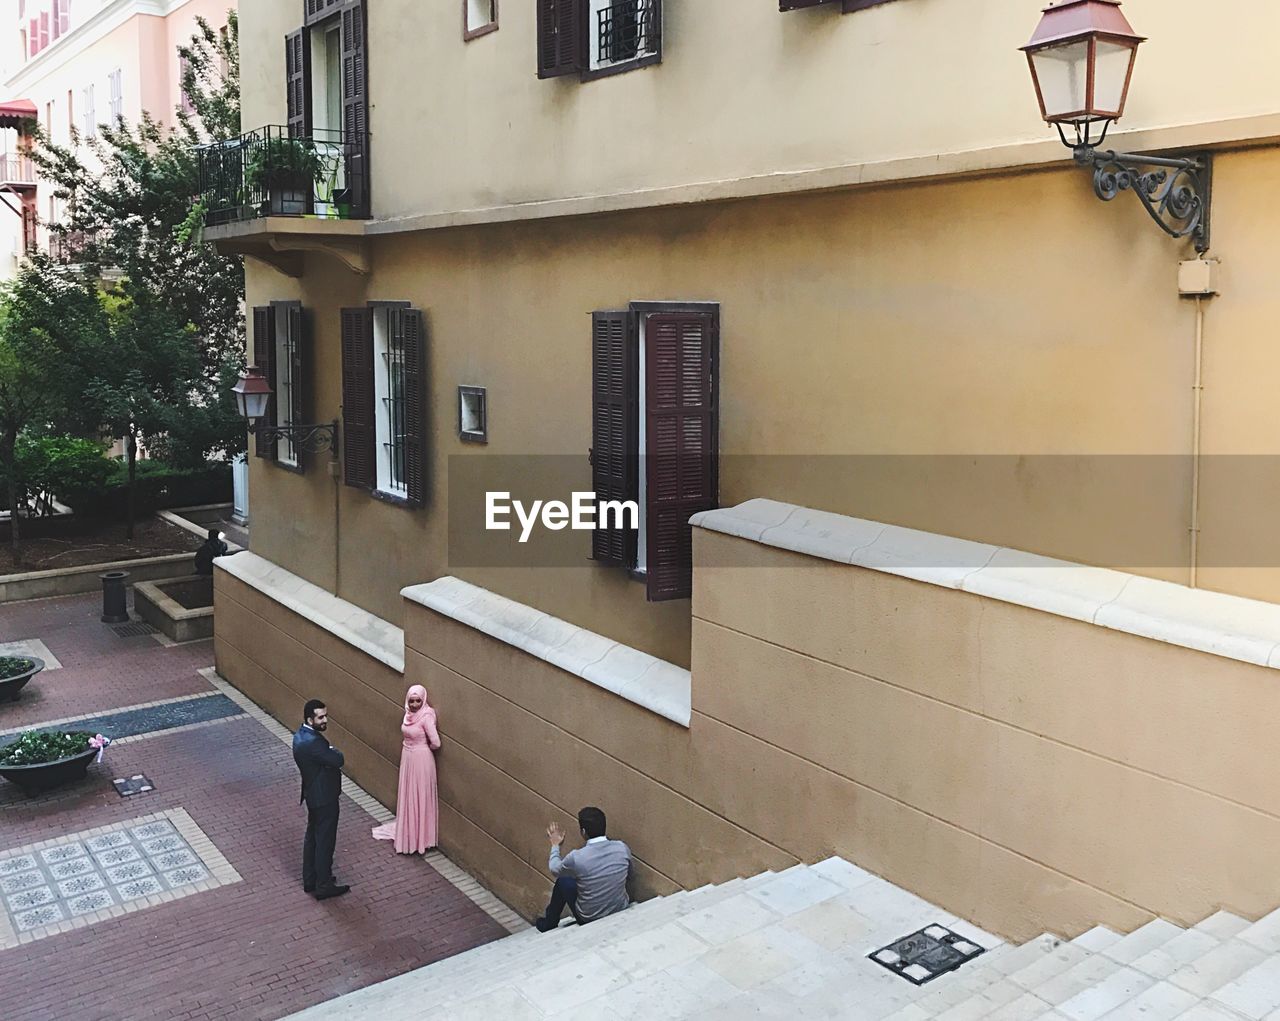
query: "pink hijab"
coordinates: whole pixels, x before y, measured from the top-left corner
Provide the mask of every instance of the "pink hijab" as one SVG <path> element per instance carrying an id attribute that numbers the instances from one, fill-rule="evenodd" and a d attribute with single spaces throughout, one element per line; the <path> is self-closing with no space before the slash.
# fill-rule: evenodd
<path id="1" fill-rule="evenodd" d="M 433 711 L 427 700 L 427 693 L 424 687 L 420 685 L 413 685 L 407 691 L 404 705 L 405 711 L 404 726 L 413 726 L 418 724 L 428 713 Z M 410 711 L 408 702 L 415 694 L 422 699 L 422 706 L 416 713 Z"/>

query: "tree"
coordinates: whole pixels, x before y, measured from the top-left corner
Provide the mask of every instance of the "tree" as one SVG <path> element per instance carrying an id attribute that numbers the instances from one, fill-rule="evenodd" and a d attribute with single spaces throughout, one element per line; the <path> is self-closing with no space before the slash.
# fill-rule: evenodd
<path id="1" fill-rule="evenodd" d="M 20 504 L 26 485 L 17 452 L 19 438 L 28 430 L 84 429 L 89 412 L 84 396 L 95 363 L 110 362 L 109 323 L 95 288 L 74 274 L 57 270 L 46 257 L 34 256 L 0 298 L 0 471 L 7 485 L 11 527 L 10 542 L 17 560 L 20 534 Z"/>
<path id="2" fill-rule="evenodd" d="M 198 33 L 180 51 L 187 61 L 182 83 L 196 113 L 178 112 L 176 129 L 168 131 L 146 112 L 136 126 L 119 119 L 82 144 L 74 130 L 70 144 L 62 146 L 40 133 L 33 158 L 68 209 L 63 222 L 49 225 L 51 235 L 64 241 L 85 274 L 99 280 L 111 279 L 112 332 L 126 347 L 114 354 L 95 392 L 114 422 L 122 422 L 174 450 L 187 460 L 240 453 L 245 447 L 245 429 L 225 391 L 242 364 L 245 344 L 243 264 L 239 256 L 225 256 L 191 236 L 193 197 L 200 191 L 196 146 L 206 140 L 230 137 L 239 131 L 238 21 L 230 11 L 225 36 L 198 18 Z M 178 337 L 194 351 L 196 371 L 185 392 L 174 391 Z M 160 372 L 138 362 L 126 368 L 125 351 L 141 357 L 161 356 Z M 164 416 L 153 404 L 165 394 L 176 402 Z M 153 350 L 144 341 L 142 329 L 160 330 Z M 141 390 L 126 400 L 125 388 L 135 384 Z M 165 432 L 155 432 L 166 418 Z"/>

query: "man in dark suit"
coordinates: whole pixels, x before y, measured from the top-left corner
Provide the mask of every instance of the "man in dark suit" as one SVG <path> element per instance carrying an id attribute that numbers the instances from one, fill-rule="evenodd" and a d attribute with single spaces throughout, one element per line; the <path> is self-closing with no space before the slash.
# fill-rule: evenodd
<path id="1" fill-rule="evenodd" d="M 339 814 L 339 802 L 344 756 L 323 736 L 327 726 L 327 712 L 324 702 L 312 698 L 304 706 L 304 723 L 295 734 L 293 740 L 293 756 L 301 774 L 302 788 L 300 801 L 307 804 L 308 821 L 303 848 L 303 888 L 320 900 L 341 896 L 349 891 L 349 885 L 337 885 L 333 875 L 332 868 Z"/>

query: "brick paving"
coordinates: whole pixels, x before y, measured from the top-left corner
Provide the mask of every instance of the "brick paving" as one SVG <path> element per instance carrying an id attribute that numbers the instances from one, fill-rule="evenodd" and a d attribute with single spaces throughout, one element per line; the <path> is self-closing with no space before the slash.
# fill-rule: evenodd
<path id="1" fill-rule="evenodd" d="M 4 1021 L 273 1019 L 501 937 L 506 930 L 421 859 L 401 856 L 370 837 L 371 818 L 348 798 L 343 799 L 335 872 L 354 889 L 344 898 L 320 903 L 300 891 L 300 847 L 305 818 L 297 803 L 298 778 L 286 746 L 253 718 L 241 717 L 181 731 L 164 732 L 110 748 L 103 765 L 91 767 L 87 780 L 48 798 L 0 798 L 0 851 L 182 807 L 241 877 L 242 881 L 0 952 L 0 986 Z M 195 671 L 212 663 L 212 643 L 165 649 L 149 638 L 118 639 L 98 621 L 96 597 L 72 597 L 0 606 L 0 638 L 42 638 L 65 667 L 43 676 L 39 703 L 0 704 L 0 729 L 213 690 Z M 145 772 L 158 789 L 126 800 L 115 794 L 110 779 Z"/>

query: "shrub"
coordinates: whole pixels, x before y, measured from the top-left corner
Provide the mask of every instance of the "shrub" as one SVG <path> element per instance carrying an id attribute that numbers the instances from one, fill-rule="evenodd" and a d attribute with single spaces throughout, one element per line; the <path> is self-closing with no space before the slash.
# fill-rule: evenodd
<path id="1" fill-rule="evenodd" d="M 228 463 L 211 464 L 195 470 L 175 469 L 159 461 L 137 461 L 135 484 L 135 507 L 139 515 L 149 514 L 159 509 L 224 502 L 232 499 L 231 467 Z M 109 473 L 103 486 L 71 490 L 57 496 L 79 516 L 118 519 L 126 516 L 128 503 L 128 484 L 127 467 L 123 461 L 107 461 Z"/>
<path id="2" fill-rule="evenodd" d="M 77 491 L 92 491 L 102 489 L 112 471 L 112 462 L 105 457 L 105 449 L 102 444 L 89 440 L 68 436 L 26 438 L 20 444 L 16 457 L 19 469 L 19 475 L 28 491 L 33 493 L 48 492 L 61 500 L 66 493 Z"/>
<path id="3" fill-rule="evenodd" d="M 54 762 L 74 756 L 89 750 L 90 742 L 94 735 L 86 732 L 42 732 L 28 731 L 20 736 L 17 741 L 0 749 L 0 766 L 24 766 Z"/>
<path id="4" fill-rule="evenodd" d="M 0 681 L 6 680 L 24 674 L 34 666 L 34 662 L 30 659 L 13 657 L 0 657 Z"/>

